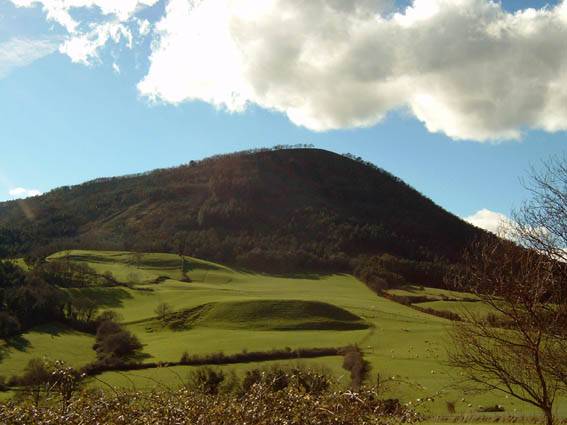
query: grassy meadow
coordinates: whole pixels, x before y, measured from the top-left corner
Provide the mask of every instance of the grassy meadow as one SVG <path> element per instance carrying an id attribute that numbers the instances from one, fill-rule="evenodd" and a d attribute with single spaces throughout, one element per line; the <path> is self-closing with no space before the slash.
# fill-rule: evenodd
<path id="1" fill-rule="evenodd" d="M 446 365 L 447 328 L 452 325 L 448 320 L 420 312 L 377 295 L 351 275 L 327 275 L 275 276 L 250 273 L 186 256 L 183 272 L 180 256 L 170 254 L 87 251 L 64 251 L 52 257 L 87 264 L 100 274 L 109 272 L 125 286 L 68 289 L 72 297 L 86 297 L 96 301 L 102 310 L 113 310 L 119 314 L 122 322 L 140 338 L 148 362 L 178 361 L 185 350 L 190 354 L 229 353 L 286 348 L 332 347 L 358 343 L 372 365 L 372 379 L 390 380 L 388 393 L 430 415 L 447 415 L 446 402 L 455 402 L 456 414 L 477 414 L 478 407 L 499 404 L 505 407 L 504 415 L 530 416 L 539 413 L 525 404 L 497 394 L 471 394 L 458 385 L 459 373 Z M 54 324 L 37 328 L 14 340 L 0 346 L 0 374 L 7 377 L 21 373 L 29 358 L 45 356 L 65 361 L 74 366 L 81 366 L 94 360 L 93 337 Z M 88 384 L 106 389 L 108 385 L 137 389 L 179 386 L 193 367 L 175 366 L 128 372 L 105 372 Z M 459 301 L 472 295 L 427 288 L 397 289 L 397 295 L 429 296 L 430 300 L 419 305 L 458 312 L 458 308 L 475 308 L 481 314 L 488 311 L 481 303 Z M 261 368 L 275 363 L 302 364 L 326 369 L 347 385 L 348 381 L 339 357 L 261 363 Z M 164 325 L 156 316 L 155 310 L 158 303 L 168 303 L 176 311 L 175 326 Z M 240 374 L 260 364 L 248 363 L 222 366 L 226 370 Z M 558 403 L 560 415 L 567 416 L 567 403 Z"/>

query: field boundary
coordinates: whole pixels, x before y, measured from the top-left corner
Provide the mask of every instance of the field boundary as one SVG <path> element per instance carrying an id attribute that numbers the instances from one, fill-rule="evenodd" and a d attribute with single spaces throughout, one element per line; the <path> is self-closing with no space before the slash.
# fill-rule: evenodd
<path id="1" fill-rule="evenodd" d="M 181 361 L 165 362 L 133 363 L 108 364 L 94 363 L 85 366 L 80 371 L 87 376 L 95 376 L 107 372 L 117 371 L 121 372 L 143 370 L 166 367 L 187 366 L 211 366 L 233 364 L 262 362 L 267 361 L 301 359 L 337 356 L 342 356 L 349 349 L 349 345 L 344 347 L 287 349 L 249 352 L 245 351 L 238 353 L 228 355 L 221 352 L 207 355 L 182 356 Z"/>

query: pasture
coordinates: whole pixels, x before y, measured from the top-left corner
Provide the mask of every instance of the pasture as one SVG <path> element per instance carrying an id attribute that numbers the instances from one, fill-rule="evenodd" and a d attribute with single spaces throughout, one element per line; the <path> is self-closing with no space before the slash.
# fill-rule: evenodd
<path id="1" fill-rule="evenodd" d="M 110 272 L 122 286 L 67 289 L 72 297 L 87 297 L 97 302 L 101 310 L 112 310 L 119 314 L 122 322 L 140 338 L 148 362 L 177 362 L 185 351 L 191 354 L 232 353 L 286 348 L 333 347 L 358 343 L 372 367 L 371 379 L 375 382 L 379 373 L 382 382 L 388 382 L 386 394 L 398 398 L 428 414 L 447 415 L 447 401 L 455 402 L 456 414 L 476 414 L 481 406 L 504 405 L 506 415 L 530 416 L 538 413 L 528 405 L 497 394 L 472 394 L 459 384 L 459 372 L 446 366 L 447 328 L 452 325 L 448 320 L 420 312 L 377 295 L 351 275 L 325 275 L 275 276 L 252 273 L 189 257 L 182 262 L 179 256 L 171 254 L 88 251 L 65 251 L 51 257 L 88 264 L 101 274 Z M 36 329 L 0 347 L 0 374 L 7 377 L 21 373 L 29 358 L 45 356 L 65 361 L 74 366 L 81 366 L 94 360 L 93 337 L 54 324 Z M 120 386 L 136 389 L 179 386 L 193 367 L 177 366 L 130 372 L 107 372 L 92 380 L 90 385 L 99 387 Z M 483 312 L 484 306 L 477 302 L 457 301 L 472 295 L 426 288 L 400 289 L 396 295 L 414 295 L 431 297 L 423 306 L 445 309 L 473 306 Z M 346 385 L 348 381 L 339 356 L 326 358 L 278 362 L 288 364 L 297 363 L 325 368 Z M 265 367 L 276 362 L 263 362 L 221 366 L 240 375 L 252 367 Z M 159 320 L 154 309 L 161 303 L 168 303 L 175 313 L 170 320 Z M 560 415 L 567 416 L 567 403 L 560 403 Z"/>

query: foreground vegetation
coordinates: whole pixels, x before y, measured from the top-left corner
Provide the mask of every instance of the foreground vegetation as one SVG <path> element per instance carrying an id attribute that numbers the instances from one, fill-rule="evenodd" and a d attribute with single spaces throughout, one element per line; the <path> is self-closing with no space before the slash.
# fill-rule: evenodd
<path id="1" fill-rule="evenodd" d="M 274 367 L 250 370 L 240 377 L 233 373 L 207 367 L 195 369 L 184 379 L 182 387 L 172 388 L 165 386 L 148 391 L 139 391 L 113 388 L 109 391 L 82 387 L 83 378 L 60 362 L 50 365 L 42 372 L 34 371 L 35 378 L 19 394 L 16 400 L 0 405 L 0 422 L 7 425 L 48 424 L 81 424 L 102 423 L 111 425 L 150 424 L 217 424 L 356 425 L 389 425 L 405 423 L 423 423 L 427 425 L 445 423 L 498 424 L 541 424 L 537 418 L 522 418 L 511 416 L 438 416 L 427 420 L 411 406 L 401 404 L 398 400 L 385 397 L 386 382 L 355 388 L 360 375 L 369 372 L 358 352 L 354 350 L 343 361 L 343 367 L 350 370 L 350 389 L 345 389 L 324 370 L 294 366 L 286 368 Z M 557 420 L 557 424 L 567 422 Z"/>
<path id="2" fill-rule="evenodd" d="M 62 401 L 55 397 L 45 404 L 25 402 L 0 405 L 0 422 L 7 425 L 38 424 L 89 424 L 102 423 L 110 425 L 157 424 L 228 424 L 345 425 L 411 423 L 419 421 L 418 415 L 400 405 L 394 400 L 382 400 L 374 388 L 366 388 L 356 392 L 330 390 L 327 378 L 310 372 L 278 373 L 259 372 L 248 375 L 242 383 L 232 382 L 230 390 L 225 387 L 219 388 L 223 380 L 212 371 L 203 371 L 200 375 L 194 375 L 194 387 L 172 391 L 132 392 L 124 391 L 109 393 L 94 391 L 82 392 Z"/>

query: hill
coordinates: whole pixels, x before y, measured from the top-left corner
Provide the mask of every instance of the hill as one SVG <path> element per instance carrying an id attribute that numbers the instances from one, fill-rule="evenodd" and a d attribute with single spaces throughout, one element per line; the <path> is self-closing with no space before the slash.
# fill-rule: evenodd
<path id="1" fill-rule="evenodd" d="M 58 188 L 44 195 L 25 200 L 0 203 L 0 256 L 45 255 L 64 249 L 78 248 L 182 253 L 249 269 L 277 273 L 313 271 L 351 271 L 353 258 L 388 253 L 402 258 L 420 261 L 457 260 L 465 246 L 483 232 L 441 208 L 393 175 L 360 159 L 317 149 L 280 149 L 247 152 L 218 156 L 170 169 L 164 169 L 132 176 L 99 179 L 76 186 Z"/>

